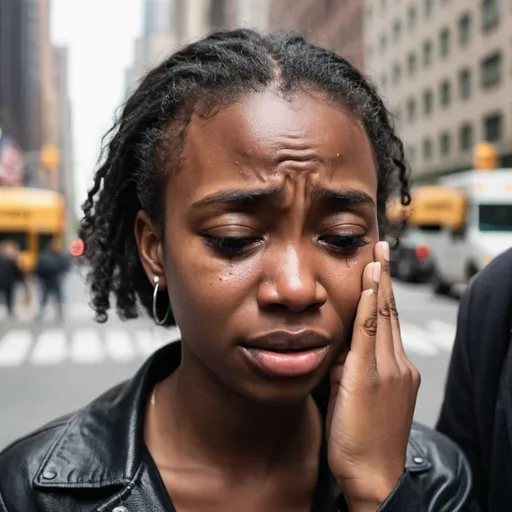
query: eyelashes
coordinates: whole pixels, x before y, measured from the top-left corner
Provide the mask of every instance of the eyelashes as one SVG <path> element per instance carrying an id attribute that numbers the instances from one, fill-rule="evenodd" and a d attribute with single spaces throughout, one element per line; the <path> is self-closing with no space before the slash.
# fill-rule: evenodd
<path id="1" fill-rule="evenodd" d="M 231 257 L 240 256 L 263 241 L 263 238 L 253 237 L 220 237 L 209 235 L 203 235 L 206 244 L 221 256 Z M 357 235 L 327 235 L 318 238 L 318 242 L 332 251 L 345 255 L 350 254 L 370 243 L 363 236 Z"/>

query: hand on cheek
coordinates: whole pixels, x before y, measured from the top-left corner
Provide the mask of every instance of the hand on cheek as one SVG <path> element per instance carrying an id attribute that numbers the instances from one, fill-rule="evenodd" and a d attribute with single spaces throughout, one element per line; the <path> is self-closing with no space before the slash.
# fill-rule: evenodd
<path id="1" fill-rule="evenodd" d="M 331 398 L 328 421 L 329 462 L 348 503 L 350 510 L 377 510 L 391 492 L 404 472 L 406 449 L 420 380 L 419 373 L 406 357 L 401 339 L 389 270 L 389 246 L 385 243 L 378 243 L 375 248 L 375 262 L 367 265 L 362 276 L 362 292 L 354 324 L 351 348 L 342 367 L 334 368 L 331 377 Z"/>

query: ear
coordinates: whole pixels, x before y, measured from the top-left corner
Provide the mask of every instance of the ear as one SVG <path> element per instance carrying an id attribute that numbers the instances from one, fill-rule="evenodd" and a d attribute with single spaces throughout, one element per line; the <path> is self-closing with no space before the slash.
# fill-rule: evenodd
<path id="1" fill-rule="evenodd" d="M 165 288 L 166 284 L 164 269 L 163 247 L 158 228 L 145 211 L 139 210 L 135 217 L 134 232 L 141 262 L 152 287 L 154 284 L 153 279 L 156 275 L 159 279 L 160 289 Z"/>

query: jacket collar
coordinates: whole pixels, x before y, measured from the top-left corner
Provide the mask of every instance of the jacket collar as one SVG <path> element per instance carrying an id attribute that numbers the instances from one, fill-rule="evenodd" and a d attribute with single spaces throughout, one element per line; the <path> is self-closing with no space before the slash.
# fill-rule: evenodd
<path id="1" fill-rule="evenodd" d="M 175 342 L 164 346 L 149 358 L 132 379 L 113 388 L 70 417 L 62 432 L 57 438 L 45 456 L 42 463 L 35 476 L 34 483 L 39 488 L 98 489 L 108 487 L 121 487 L 127 485 L 134 480 L 142 462 L 146 457 L 143 434 L 145 411 L 148 397 L 155 384 L 171 373 L 179 366 L 181 359 L 181 343 Z M 413 473 L 427 471 L 432 466 L 425 451 L 418 443 L 410 438 L 407 451 L 406 468 Z M 328 379 L 325 379 L 313 394 L 322 414 L 326 413 L 330 392 Z M 323 470 L 327 471 L 327 461 L 325 457 Z M 335 485 L 332 477 L 327 478 Z"/>
<path id="2" fill-rule="evenodd" d="M 70 417 L 62 433 L 56 440 L 46 455 L 35 477 L 36 486 L 51 488 L 97 488 L 124 485 L 133 479 L 140 464 L 144 449 L 143 432 L 145 412 L 148 397 L 154 385 L 178 367 L 181 359 L 181 348 L 179 343 L 172 343 L 160 349 L 148 359 L 132 379 L 113 388 Z"/>

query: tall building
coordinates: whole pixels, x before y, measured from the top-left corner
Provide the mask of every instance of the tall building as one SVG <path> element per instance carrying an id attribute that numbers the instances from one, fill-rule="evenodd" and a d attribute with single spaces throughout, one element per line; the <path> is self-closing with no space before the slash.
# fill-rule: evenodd
<path id="1" fill-rule="evenodd" d="M 512 11 L 509 4 L 503 0 L 428 0 L 408 1 L 375 0 L 367 2 L 365 21 L 366 44 L 365 49 L 366 72 L 373 77 L 398 119 L 398 129 L 406 145 L 406 150 L 416 181 L 429 181 L 442 174 L 470 168 L 472 164 L 473 149 L 476 142 L 485 140 L 496 145 L 503 166 L 512 166 L 512 75 L 509 70 L 512 59 Z"/>
<path id="2" fill-rule="evenodd" d="M 242 26 L 265 30 L 269 29 L 269 16 L 271 0 L 145 0 L 145 23 L 143 36 L 134 42 L 134 63 L 125 71 L 125 81 L 127 95 L 131 92 L 137 80 L 149 69 L 179 47 L 195 40 L 212 31 Z"/>
<path id="3" fill-rule="evenodd" d="M 14 138 L 24 153 L 30 153 L 38 150 L 41 143 L 40 134 L 39 59 L 38 18 L 39 20 L 38 4 L 31 0 L 0 0 L 0 127 L 4 135 L 8 135 Z M 36 169 L 31 162 L 27 160 L 24 179 L 29 184 L 37 181 Z"/>
<path id="4" fill-rule="evenodd" d="M 275 30 L 295 30 L 301 33 L 309 40 L 336 51 L 359 69 L 364 69 L 364 0 L 273 0 L 270 9 L 270 29 Z M 402 3 L 394 0 L 395 4 Z M 376 0 L 370 0 L 371 4 Z"/>
<path id="5" fill-rule="evenodd" d="M 59 134 L 58 147 L 60 148 L 61 160 L 58 171 L 58 189 L 66 196 L 66 205 L 67 225 L 73 225 L 75 221 L 75 197 L 74 174 L 74 161 L 72 129 L 72 110 L 68 84 L 69 66 L 68 48 L 64 47 L 54 47 L 54 59 L 55 81 L 57 90 L 59 121 Z"/>
<path id="6" fill-rule="evenodd" d="M 40 115 L 41 147 L 50 145 L 60 149 L 59 102 L 57 87 L 56 83 L 55 64 L 54 60 L 55 56 L 53 47 L 50 40 L 50 0 L 38 0 L 39 12 L 38 26 L 40 65 L 40 96 L 41 106 Z M 59 189 L 59 178 L 58 169 L 46 169 L 40 165 L 40 173 L 38 181 L 38 185 L 44 188 L 55 189 Z"/>

